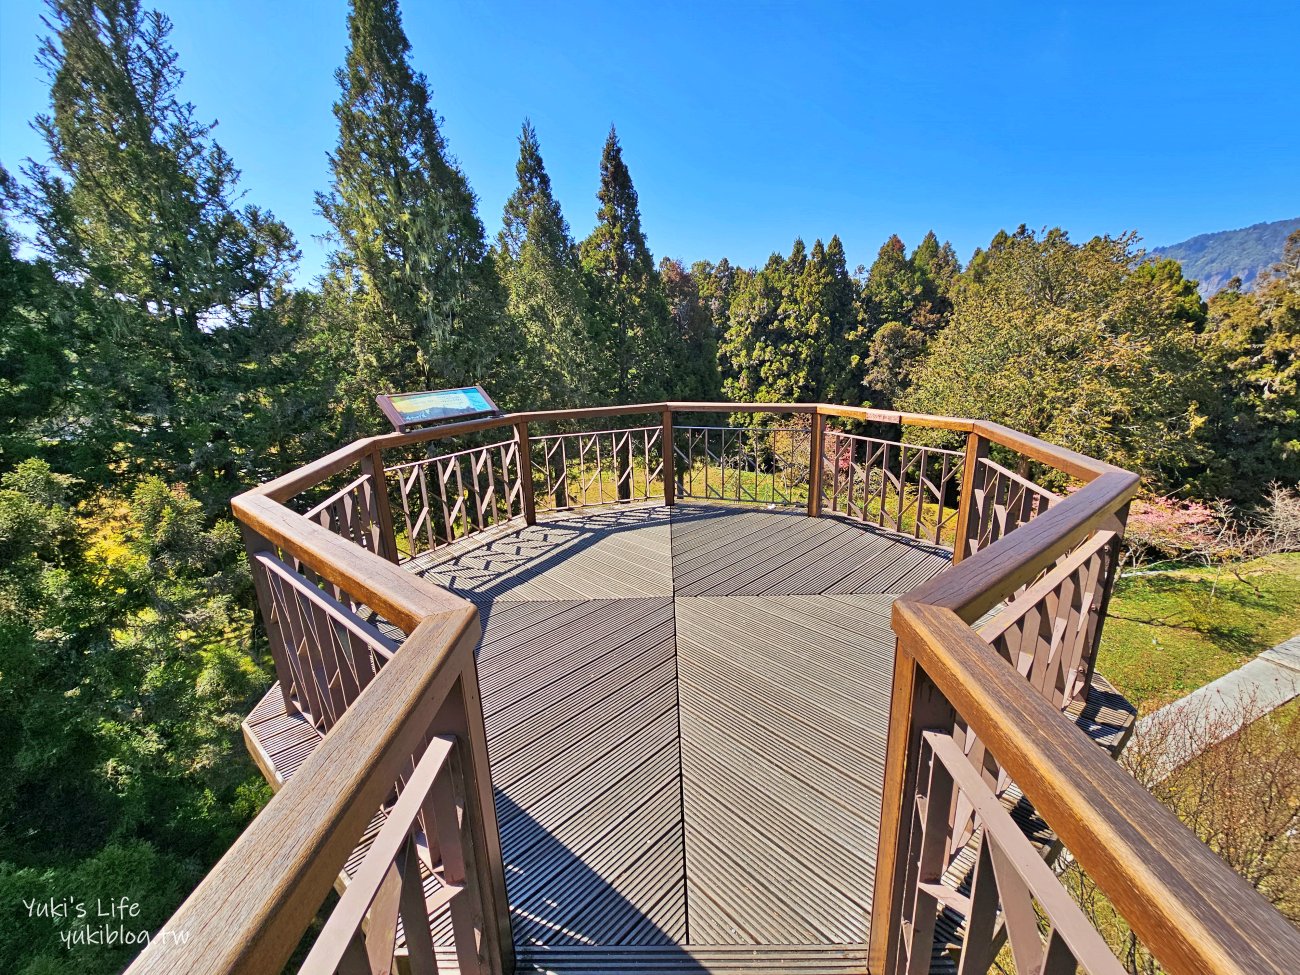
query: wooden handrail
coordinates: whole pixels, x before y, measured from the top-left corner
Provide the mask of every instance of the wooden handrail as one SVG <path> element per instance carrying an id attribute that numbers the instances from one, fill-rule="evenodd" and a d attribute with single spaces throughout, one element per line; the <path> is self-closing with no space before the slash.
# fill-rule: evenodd
<path id="1" fill-rule="evenodd" d="M 426 617 L 343 717 L 168 922 L 167 929 L 186 939 L 154 939 L 128 970 L 131 975 L 262 975 L 283 968 L 365 830 L 429 728 L 417 718 L 437 711 L 459 681 L 473 680 L 473 651 L 480 637 L 477 609 L 461 599 L 451 608 L 438 599 L 425 605 Z"/>
<path id="2" fill-rule="evenodd" d="M 974 420 L 884 410 L 862 407 L 849 407 L 830 404 L 817 404 L 817 411 L 820 415 L 837 417 L 856 420 L 862 422 L 871 422 L 917 426 L 949 430 L 966 433 L 971 431 Z"/>
<path id="3" fill-rule="evenodd" d="M 524 424 L 533 424 L 640 414 L 715 412 L 791 414 L 818 414 L 862 421 L 919 426 L 969 433 L 975 431 L 985 438 L 1086 481 L 1121 469 L 1001 425 L 986 421 L 819 403 L 740 403 L 670 401 L 550 411 L 527 411 L 460 422 L 403 433 L 386 434 L 357 440 L 313 462 L 250 490 L 283 502 L 348 467 L 371 451 L 412 445 Z"/>
<path id="4" fill-rule="evenodd" d="M 414 574 L 365 550 L 263 495 L 251 491 L 232 500 L 232 507 L 237 517 L 246 527 L 294 557 L 303 561 L 320 576 L 346 591 L 353 600 L 364 604 L 404 631 L 410 634 L 427 616 L 461 609 L 464 601 Z"/>
<path id="5" fill-rule="evenodd" d="M 1300 932 L 1166 809 L 1041 696 L 1025 692 L 1024 680 L 950 609 L 928 605 L 909 595 L 894 603 L 893 620 L 901 643 L 996 758 L 1161 964 L 1175 973 L 1288 973 L 1300 954 Z"/>
<path id="6" fill-rule="evenodd" d="M 933 578 L 908 594 L 909 600 L 951 610 L 968 623 L 973 622 L 1021 586 L 1034 580 L 1038 574 L 1098 529 L 1110 523 L 1135 494 L 1139 481 L 1137 475 L 1115 469 L 1102 474 L 1087 487 L 1067 497 L 1033 520 Z"/>
<path id="7" fill-rule="evenodd" d="M 1029 458 L 1049 465 L 1063 472 L 1087 482 L 1107 473 L 1127 473 L 1123 469 L 999 424 L 986 421 L 974 421 L 973 428 L 975 432 L 995 443 L 1013 450 Z"/>

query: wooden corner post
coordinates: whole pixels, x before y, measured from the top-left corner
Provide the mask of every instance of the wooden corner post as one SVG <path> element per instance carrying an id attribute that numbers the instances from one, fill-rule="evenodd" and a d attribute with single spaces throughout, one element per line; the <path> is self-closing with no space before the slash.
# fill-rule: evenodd
<path id="1" fill-rule="evenodd" d="M 809 517 L 819 517 L 821 513 L 824 452 L 823 448 L 825 417 L 821 412 L 814 412 L 811 416 L 811 432 L 809 454 L 809 491 L 807 503 L 807 513 Z"/>
<path id="2" fill-rule="evenodd" d="M 275 546 L 268 540 L 238 520 L 238 522 L 253 582 L 259 612 L 266 631 L 276 675 L 283 697 L 286 714 L 297 714 L 300 710 L 293 696 L 293 676 L 287 660 L 286 642 L 280 628 L 280 620 L 275 611 L 274 600 L 266 573 L 256 556 L 260 553 L 280 554 Z"/>
<path id="3" fill-rule="evenodd" d="M 536 514 L 532 462 L 528 426 L 525 420 L 515 424 L 515 431 L 523 513 L 526 524 L 530 526 L 536 524 Z"/>
<path id="4" fill-rule="evenodd" d="M 376 544 L 377 554 L 395 564 L 399 562 L 394 526 L 385 468 L 381 451 L 377 446 L 360 458 L 360 467 L 370 482 L 375 511 L 375 524 L 378 534 Z"/>
<path id="5" fill-rule="evenodd" d="M 661 440 L 661 447 L 664 505 L 670 507 L 675 505 L 676 496 L 675 463 L 673 419 L 672 409 L 664 409 L 661 414 L 662 427 Z"/>
<path id="6" fill-rule="evenodd" d="M 985 472 L 981 461 L 987 458 L 989 453 L 989 441 L 973 431 L 968 435 L 962 474 L 961 491 L 958 503 L 958 516 L 954 541 L 952 561 L 954 565 L 973 554 L 980 529 L 980 515 L 977 504 L 977 493 L 983 491 Z"/>
<path id="7" fill-rule="evenodd" d="M 909 649 L 907 637 L 900 635 L 896 639 L 878 845 L 870 921 L 867 970 L 875 975 L 893 975 L 899 971 L 899 950 L 903 929 L 903 907 L 909 880 L 911 831 L 915 814 L 922 732 L 933 727 L 951 728 L 955 716 L 951 706 L 923 670 Z M 934 812 L 946 818 L 950 811 L 945 807 Z M 895 611 L 895 631 L 899 627 Z"/>

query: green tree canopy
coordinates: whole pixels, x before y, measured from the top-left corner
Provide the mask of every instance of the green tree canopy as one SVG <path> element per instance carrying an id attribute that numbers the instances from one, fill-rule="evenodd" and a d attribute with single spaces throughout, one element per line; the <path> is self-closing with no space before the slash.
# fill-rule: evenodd
<path id="1" fill-rule="evenodd" d="M 860 401 L 860 383 L 853 379 L 849 354 L 849 337 L 861 327 L 861 310 L 838 236 L 825 245 L 818 239 L 810 255 L 802 239 L 796 239 L 788 259 L 774 253 L 760 271 L 737 277 L 730 297 L 728 329 L 721 346 L 727 395 L 733 399 L 772 402 L 836 399 L 853 404 Z"/>
<path id="2" fill-rule="evenodd" d="M 67 288 L 56 282 L 46 262 L 27 262 L 18 257 L 18 241 L 7 218 L 15 188 L 7 172 L 0 166 L 0 470 L 59 442 L 60 422 L 55 416 L 67 396 L 72 370 L 72 347 L 74 340 Z"/>
<path id="3" fill-rule="evenodd" d="M 936 337 L 903 405 L 907 410 L 991 419 L 1141 472 L 1156 490 L 1181 489 L 1186 470 L 1204 460 L 1204 402 L 1212 395 L 1202 363 L 1200 329 L 1205 316 L 1192 283 L 1184 280 L 1173 263 L 1140 264 L 1132 235 L 1096 238 L 1078 246 L 1059 228 L 1040 235 L 1024 228 L 995 241 L 957 286 L 951 323 Z"/>
<path id="4" fill-rule="evenodd" d="M 864 325 L 853 337 L 853 367 L 860 372 L 869 398 L 874 405 L 889 408 L 894 406 L 910 385 L 930 339 L 947 321 L 951 313 L 950 295 L 961 267 L 950 243 L 941 244 L 931 230 L 909 258 L 902 240 L 894 234 L 881 248 L 863 285 Z"/>
<path id="5" fill-rule="evenodd" d="M 492 253 L 506 296 L 506 311 L 520 340 L 520 371 L 527 386 L 520 405 L 530 409 L 569 408 L 583 405 L 595 382 L 596 362 L 586 314 L 587 300 L 577 250 L 551 186 L 533 125 L 526 119 L 519 139 L 520 153 L 516 168 L 518 185 L 505 204 L 502 227 Z"/>
<path id="6" fill-rule="evenodd" d="M 1212 418 L 1212 438 L 1221 455 L 1202 489 L 1203 493 L 1224 493 L 1243 500 L 1259 500 L 1270 481 L 1300 482 L 1300 230 L 1289 236 L 1282 260 L 1263 276 L 1259 289 L 1248 294 L 1232 288 L 1221 291 L 1210 301 L 1208 335 L 1211 356 L 1223 394 L 1222 407 Z"/>
<path id="7" fill-rule="evenodd" d="M 721 393 L 721 381 L 718 369 L 718 332 L 710 305 L 701 295 L 699 281 L 694 271 L 688 269 L 679 261 L 664 257 L 658 270 L 669 308 L 671 331 L 671 387 L 669 391 L 673 399 L 681 401 L 707 401 L 719 399 Z"/>
<path id="8" fill-rule="evenodd" d="M 208 503 L 221 504 L 233 485 L 251 479 L 250 461 L 265 445 L 242 440 L 241 428 L 261 378 L 250 365 L 263 360 L 265 343 L 282 343 L 285 324 L 278 314 L 298 255 L 290 232 L 263 209 L 238 203 L 238 171 L 191 106 L 178 97 L 182 75 L 169 40 L 170 22 L 156 11 L 144 11 L 137 0 L 50 0 L 50 30 L 38 59 L 51 81 L 51 111 L 35 120 L 49 152 L 49 164 L 28 163 L 23 207 L 50 270 L 66 287 L 49 295 L 58 330 L 69 343 L 71 371 L 61 406 L 77 451 L 79 472 L 93 484 L 117 475 L 156 472 L 187 477 Z"/>

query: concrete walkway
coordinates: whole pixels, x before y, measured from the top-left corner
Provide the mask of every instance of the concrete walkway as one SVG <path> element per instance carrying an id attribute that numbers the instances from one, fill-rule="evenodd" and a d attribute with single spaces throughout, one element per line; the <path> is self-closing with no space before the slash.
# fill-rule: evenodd
<path id="1" fill-rule="evenodd" d="M 1272 711 L 1300 695 L 1300 638 L 1299 634 L 1261 654 L 1243 666 L 1139 720 L 1135 726 L 1134 735 L 1136 742 L 1156 731 L 1185 731 L 1185 734 L 1168 734 L 1161 761 L 1161 778 L 1170 774 L 1203 750 L 1231 736 L 1246 723 Z"/>

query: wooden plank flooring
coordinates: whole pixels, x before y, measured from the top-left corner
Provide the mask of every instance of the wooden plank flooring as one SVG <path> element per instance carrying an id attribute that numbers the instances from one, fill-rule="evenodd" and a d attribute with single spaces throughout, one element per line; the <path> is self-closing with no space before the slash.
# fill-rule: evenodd
<path id="1" fill-rule="evenodd" d="M 696 597 L 677 600 L 683 783 L 691 941 L 696 944 L 801 944 L 865 942 L 873 879 L 893 648 L 882 630 L 891 596 L 848 597 Z"/>
<path id="2" fill-rule="evenodd" d="M 532 600 L 604 599 L 672 596 L 673 582 L 670 549 L 670 511 L 660 506 L 644 506 L 594 512 L 585 516 L 562 516 L 496 538 L 448 559 L 426 554 L 410 566 L 441 585 L 476 602 Z"/>
<path id="3" fill-rule="evenodd" d="M 673 944 L 686 936 L 672 599 L 652 599 L 498 602 L 489 610 L 479 663 L 491 762 L 516 943 L 523 945 Z"/>
<path id="4" fill-rule="evenodd" d="M 933 576 L 949 562 L 946 551 L 835 518 L 807 519 L 801 512 L 686 504 L 674 508 L 634 507 L 548 521 L 494 538 L 481 546 L 412 566 L 481 606 L 485 627 L 479 666 L 510 903 L 521 971 L 725 971 L 753 966 L 757 944 L 780 949 L 762 956 L 774 971 L 860 971 L 869 922 L 893 647 L 888 615 L 894 596 Z"/>

